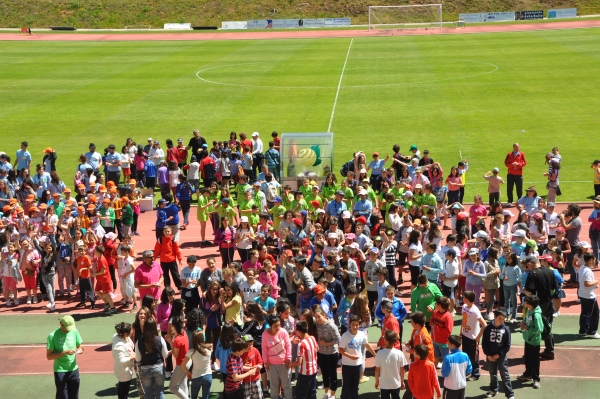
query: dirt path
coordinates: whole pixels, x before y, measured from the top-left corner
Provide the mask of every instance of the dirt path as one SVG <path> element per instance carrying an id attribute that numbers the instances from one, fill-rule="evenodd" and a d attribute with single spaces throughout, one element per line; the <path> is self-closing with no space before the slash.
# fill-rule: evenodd
<path id="1" fill-rule="evenodd" d="M 332 38 L 425 35 L 494 33 L 553 30 L 564 29 L 589 28 L 600 27 L 600 20 L 583 20 L 577 21 L 542 23 L 468 26 L 464 29 L 454 29 L 446 28 L 440 29 L 418 30 L 373 31 L 363 30 L 351 30 L 273 31 L 223 32 L 216 33 L 196 32 L 182 33 L 113 34 L 109 33 L 37 33 L 33 36 L 21 36 L 18 32 L 0 34 L 0 40 L 5 41 L 192 41 L 215 40 L 254 40 Z"/>

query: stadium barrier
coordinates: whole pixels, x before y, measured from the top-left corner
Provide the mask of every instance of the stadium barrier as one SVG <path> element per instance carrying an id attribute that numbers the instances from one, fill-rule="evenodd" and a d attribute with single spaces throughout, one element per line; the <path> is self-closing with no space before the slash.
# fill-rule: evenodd
<path id="1" fill-rule="evenodd" d="M 163 29 L 168 30 L 191 30 L 191 23 L 165 23 Z"/>
<path id="2" fill-rule="evenodd" d="M 313 19 L 277 19 L 255 20 L 247 20 L 247 29 L 283 29 L 306 28 L 316 28 L 339 27 L 349 27 L 351 24 L 351 18 L 317 18 Z"/>
<path id="3" fill-rule="evenodd" d="M 548 19 L 570 18 L 576 18 L 577 16 L 577 8 L 567 8 L 563 9 L 549 9 L 548 12 Z"/>
<path id="4" fill-rule="evenodd" d="M 488 12 L 476 13 L 459 13 L 459 20 L 462 20 L 466 23 L 502 22 L 520 20 L 536 20 L 544 18 L 544 10 L 529 10 L 525 11 Z M 566 8 L 564 9 L 548 9 L 547 19 L 572 18 L 577 18 L 577 8 Z"/>

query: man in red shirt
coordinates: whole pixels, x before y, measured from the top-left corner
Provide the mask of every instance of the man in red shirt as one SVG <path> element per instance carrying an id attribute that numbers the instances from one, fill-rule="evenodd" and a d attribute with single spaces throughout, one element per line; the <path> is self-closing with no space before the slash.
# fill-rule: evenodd
<path id="1" fill-rule="evenodd" d="M 112 291 L 112 283 L 108 263 L 104 256 L 105 248 L 100 245 L 95 247 L 94 258 L 96 262 L 96 268 L 97 272 L 91 275 L 96 278 L 95 293 L 99 298 L 105 302 L 104 311 L 106 315 L 111 315 L 116 312 L 114 304 L 110 294 Z"/>
<path id="2" fill-rule="evenodd" d="M 204 187 L 210 187 L 215 180 L 216 182 L 216 164 L 213 158 L 209 156 L 207 151 L 203 149 L 201 153 L 202 160 L 200 162 L 200 166 L 201 176 L 203 180 Z"/>
<path id="3" fill-rule="evenodd" d="M 178 163 L 178 167 L 182 170 L 183 170 L 183 172 L 187 177 L 187 169 L 184 169 L 187 163 L 188 152 L 186 148 L 183 143 L 183 139 L 179 138 L 177 141 L 178 144 L 176 148 L 177 152 Z"/>
<path id="4" fill-rule="evenodd" d="M 525 153 L 520 152 L 520 147 L 518 143 L 514 143 L 513 146 L 513 151 L 508 153 L 504 161 L 505 165 L 508 169 L 507 182 L 507 191 L 508 201 L 507 206 L 512 206 L 513 200 L 513 188 L 516 184 L 517 200 L 522 197 L 523 191 L 522 192 L 523 184 L 523 169 L 526 165 Z"/>

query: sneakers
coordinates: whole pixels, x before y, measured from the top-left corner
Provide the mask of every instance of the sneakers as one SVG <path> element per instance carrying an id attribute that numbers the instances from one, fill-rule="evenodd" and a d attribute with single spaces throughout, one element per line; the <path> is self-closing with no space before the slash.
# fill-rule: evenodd
<path id="1" fill-rule="evenodd" d="M 51 312 L 55 312 L 56 308 L 55 309 L 55 305 L 53 305 L 51 306 L 49 311 Z"/>
<path id="2" fill-rule="evenodd" d="M 554 319 L 555 318 L 559 316 L 560 316 L 560 311 L 557 311 L 557 312 L 553 314 Z"/>
<path id="3" fill-rule="evenodd" d="M 105 304 L 103 310 L 105 313 L 110 307 L 110 305 L 109 304 Z"/>
<path id="4" fill-rule="evenodd" d="M 329 399 L 330 395 L 329 397 L 329 394 L 326 393 L 323 397 L 322 399 Z"/>
<path id="5" fill-rule="evenodd" d="M 496 391 L 489 391 L 485 393 L 485 397 L 488 398 L 494 397 L 498 394 L 497 393 Z"/>
<path id="6" fill-rule="evenodd" d="M 32 300 L 33 305 L 34 304 L 37 304 L 38 303 L 38 299 L 37 296 L 34 296 Z"/>
<path id="7" fill-rule="evenodd" d="M 214 372 L 219 371 L 219 369 L 216 363 L 214 361 L 211 366 L 212 371 Z"/>
<path id="8" fill-rule="evenodd" d="M 51 308 L 53 306 L 50 302 L 46 304 L 45 307 L 47 308 Z"/>
<path id="9" fill-rule="evenodd" d="M 436 366 L 436 369 L 442 369 L 442 363 L 438 363 Z"/>
<path id="10" fill-rule="evenodd" d="M 30 304 L 32 303 L 32 298 L 31 297 L 27 297 L 27 302 L 25 303 Z"/>
<path id="11" fill-rule="evenodd" d="M 109 308 L 103 313 L 106 315 L 111 315 L 115 313 L 116 312 L 116 308 Z"/>
<path id="12" fill-rule="evenodd" d="M 587 334 L 586 337 L 589 338 L 596 339 L 600 339 L 600 334 L 596 333 L 592 334 Z"/>
<path id="13" fill-rule="evenodd" d="M 478 381 L 479 379 L 479 377 L 469 376 L 467 379 L 467 381 Z"/>
<path id="14" fill-rule="evenodd" d="M 77 307 L 84 307 L 87 305 L 83 302 L 81 302 L 76 305 L 74 306 Z"/>
<path id="15" fill-rule="evenodd" d="M 19 305 L 20 302 L 19 301 L 16 297 L 14 300 L 14 305 L 16 305 L 14 306 Z"/>
<path id="16" fill-rule="evenodd" d="M 528 381 L 532 380 L 532 377 L 524 375 L 524 374 L 517 376 L 517 379 L 523 381 Z"/>
<path id="17" fill-rule="evenodd" d="M 319 383 L 317 383 L 317 389 L 322 390 L 324 387 L 323 383 L 321 382 Z M 324 398 L 325 399 L 329 396 L 328 395 L 327 393 Z"/>
<path id="18" fill-rule="evenodd" d="M 172 373 L 170 372 L 165 372 L 165 378 L 166 380 L 170 380 L 171 378 Z"/>
<path id="19" fill-rule="evenodd" d="M 488 313 L 486 318 L 489 322 L 490 321 L 494 320 L 494 316 L 493 313 Z"/>
<path id="20" fill-rule="evenodd" d="M 297 384 L 297 380 L 295 379 L 294 378 L 291 382 L 291 386 L 296 386 Z"/>
<path id="21" fill-rule="evenodd" d="M 534 381 L 533 386 L 534 389 L 539 389 L 540 387 L 540 382 L 538 381 Z"/>
<path id="22" fill-rule="evenodd" d="M 136 230 L 133 234 L 133 235 L 138 236 L 142 235 L 138 232 Z"/>
<path id="23" fill-rule="evenodd" d="M 6 307 L 11 307 L 12 305 L 11 301 L 9 298 L 6 302 Z"/>
<path id="24" fill-rule="evenodd" d="M 369 381 L 370 379 L 370 378 L 366 376 L 362 376 L 364 377 L 360 378 L 359 383 L 361 384 Z"/>

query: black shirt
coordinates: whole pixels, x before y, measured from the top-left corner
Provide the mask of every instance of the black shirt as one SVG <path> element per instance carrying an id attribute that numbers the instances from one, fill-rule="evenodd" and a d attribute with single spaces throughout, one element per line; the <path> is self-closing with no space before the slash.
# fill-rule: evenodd
<path id="1" fill-rule="evenodd" d="M 188 143 L 188 147 L 191 147 L 191 155 L 196 155 L 194 156 L 199 157 L 199 155 L 198 150 L 202 148 L 202 144 L 203 145 L 207 144 L 206 140 L 201 136 L 198 136 L 198 138 L 192 137 Z"/>
<path id="2" fill-rule="evenodd" d="M 548 303 L 552 301 L 552 291 L 557 288 L 557 283 L 554 274 L 549 268 L 539 267 L 529 272 L 525 286 L 525 290 L 537 296 L 540 301 L 540 305 Z"/>
<path id="3" fill-rule="evenodd" d="M 421 158 L 418 163 L 418 166 L 423 166 L 430 165 L 434 163 L 433 159 L 428 157 L 427 159 L 425 158 Z"/>

